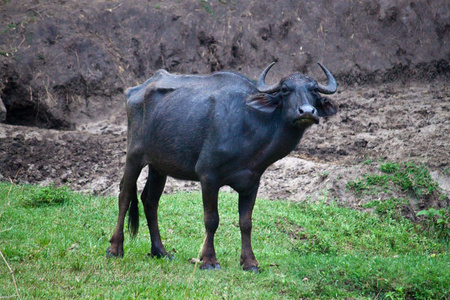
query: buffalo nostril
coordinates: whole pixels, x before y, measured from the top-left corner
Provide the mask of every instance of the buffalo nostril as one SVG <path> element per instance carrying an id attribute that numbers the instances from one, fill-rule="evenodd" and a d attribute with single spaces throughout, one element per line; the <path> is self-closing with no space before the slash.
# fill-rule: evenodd
<path id="1" fill-rule="evenodd" d="M 309 108 L 309 107 L 305 109 L 299 108 L 298 110 L 300 114 L 301 115 L 305 113 L 310 113 L 314 115 L 316 114 L 316 109 L 313 107 Z"/>

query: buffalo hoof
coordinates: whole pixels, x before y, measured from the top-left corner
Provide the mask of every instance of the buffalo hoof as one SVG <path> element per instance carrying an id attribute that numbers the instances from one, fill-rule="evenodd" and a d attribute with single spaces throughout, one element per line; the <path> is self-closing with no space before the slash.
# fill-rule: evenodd
<path id="1" fill-rule="evenodd" d="M 244 272 L 245 271 L 251 272 L 256 274 L 260 272 L 259 268 L 256 266 L 250 266 L 252 267 L 244 268 Z"/>
<path id="2" fill-rule="evenodd" d="M 175 259 L 174 255 L 173 255 L 169 253 L 163 254 L 159 253 L 155 253 L 155 254 L 150 252 L 150 253 L 147 254 L 149 257 L 161 259 L 162 257 L 162 259 L 166 259 L 172 261 Z"/>
<path id="3" fill-rule="evenodd" d="M 106 258 L 117 258 L 117 257 L 121 258 L 125 255 L 124 254 L 123 252 L 114 253 L 111 248 L 108 248 L 106 251 Z"/>
<path id="4" fill-rule="evenodd" d="M 168 254 L 164 256 L 163 259 L 168 259 L 166 260 L 173 261 L 175 259 L 174 255 L 170 254 Z"/>
<path id="5" fill-rule="evenodd" d="M 205 270 L 221 270 L 221 267 L 219 263 L 213 264 L 215 265 L 207 263 L 206 264 L 202 264 L 200 268 L 200 269 Z"/>

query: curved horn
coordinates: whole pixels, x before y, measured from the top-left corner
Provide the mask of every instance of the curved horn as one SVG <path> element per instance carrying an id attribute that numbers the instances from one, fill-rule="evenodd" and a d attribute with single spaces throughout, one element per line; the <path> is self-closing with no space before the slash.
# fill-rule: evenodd
<path id="1" fill-rule="evenodd" d="M 318 63 L 318 64 L 327 76 L 327 85 L 325 86 L 319 83 L 318 84 L 318 90 L 320 93 L 327 94 L 331 94 L 335 93 L 337 89 L 337 85 L 336 81 L 330 71 L 320 63 Z"/>
<path id="2" fill-rule="evenodd" d="M 267 85 L 265 82 L 265 78 L 268 72 L 276 62 L 273 62 L 267 66 L 260 76 L 257 84 L 257 88 L 259 92 L 264 93 L 272 93 L 279 90 L 279 83 L 278 83 L 271 85 Z"/>

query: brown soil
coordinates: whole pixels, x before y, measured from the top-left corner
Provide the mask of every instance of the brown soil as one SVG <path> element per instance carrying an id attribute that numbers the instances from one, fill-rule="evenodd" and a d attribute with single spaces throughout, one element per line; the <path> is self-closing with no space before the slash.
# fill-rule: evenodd
<path id="1" fill-rule="evenodd" d="M 367 172 L 377 171 L 376 164 L 361 164 L 367 160 L 412 161 L 425 164 L 448 198 L 450 194 L 450 127 L 449 54 L 450 6 L 447 1 L 436 1 L 424 7 L 419 3 L 399 1 L 394 5 L 387 1 L 373 1 L 368 4 L 334 0 L 332 9 L 326 6 L 329 1 L 306 1 L 300 5 L 293 1 L 263 2 L 249 1 L 182 1 L 149 2 L 87 1 L 25 1 L 19 6 L 13 3 L 0 4 L 1 25 L 0 36 L 0 94 L 4 108 L 0 107 L 0 158 L 0 180 L 45 184 L 53 182 L 66 185 L 76 190 L 98 194 L 117 195 L 126 151 L 126 120 L 123 97 L 124 89 L 148 78 L 159 68 L 182 73 L 207 73 L 225 69 L 238 71 L 254 79 L 271 60 L 279 60 L 268 80 L 273 81 L 294 71 L 304 72 L 324 80 L 314 62 L 322 61 L 336 76 L 340 85 L 338 93 L 333 97 L 339 104 L 339 113 L 311 128 L 291 155 L 271 166 L 263 176 L 259 197 L 272 199 L 313 200 L 324 197 L 336 199 L 345 205 L 358 206 L 360 199 L 346 189 L 347 182 Z M 165 192 L 198 190 L 198 183 L 169 180 Z M 139 180 L 142 187 L 146 171 Z"/>

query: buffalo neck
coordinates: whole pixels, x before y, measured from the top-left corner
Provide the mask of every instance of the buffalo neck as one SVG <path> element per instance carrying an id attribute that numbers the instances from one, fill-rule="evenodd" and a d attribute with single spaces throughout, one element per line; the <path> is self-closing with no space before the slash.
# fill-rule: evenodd
<path id="1" fill-rule="evenodd" d="M 257 118 L 259 122 L 256 125 L 264 129 L 260 131 L 256 138 L 261 139 L 262 143 L 260 143 L 261 147 L 258 151 L 257 159 L 254 164 L 254 167 L 262 172 L 269 166 L 275 162 L 289 154 L 298 144 L 306 128 L 299 128 L 286 123 L 279 109 L 272 114 L 268 115 L 263 115 L 259 112 L 254 112 L 260 116 Z"/>

